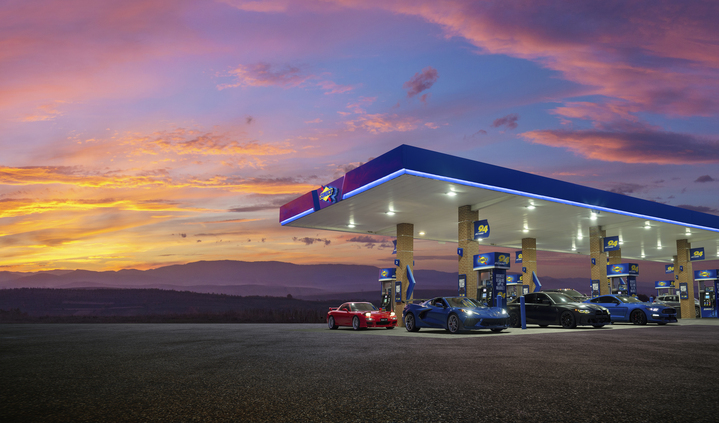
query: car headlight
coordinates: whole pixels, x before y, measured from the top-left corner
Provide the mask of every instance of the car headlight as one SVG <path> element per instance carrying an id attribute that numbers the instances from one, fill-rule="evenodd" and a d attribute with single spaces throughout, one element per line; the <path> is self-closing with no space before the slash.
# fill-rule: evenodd
<path id="1" fill-rule="evenodd" d="M 474 313 L 471 310 L 461 309 L 458 310 L 468 315 L 472 315 Z"/>
<path id="2" fill-rule="evenodd" d="M 366 314 L 365 312 L 365 317 L 367 318 L 371 318 L 371 313 L 367 312 Z"/>
<path id="3" fill-rule="evenodd" d="M 394 311 L 393 310 L 390 314 L 391 317 L 395 317 L 396 315 Z"/>
<path id="4" fill-rule="evenodd" d="M 653 312 L 658 312 L 660 309 L 657 307 L 650 307 L 649 310 Z"/>
<path id="5" fill-rule="evenodd" d="M 506 309 L 502 309 L 502 314 L 508 314 Z"/>
<path id="6" fill-rule="evenodd" d="M 582 314 L 590 314 L 591 312 L 590 310 L 584 309 L 576 309 L 574 310 Z"/>

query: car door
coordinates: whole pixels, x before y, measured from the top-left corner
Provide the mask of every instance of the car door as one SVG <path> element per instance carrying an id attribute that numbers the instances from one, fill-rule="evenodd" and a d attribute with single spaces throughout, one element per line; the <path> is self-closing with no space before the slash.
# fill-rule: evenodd
<path id="1" fill-rule="evenodd" d="M 626 319 L 627 308 L 624 303 L 624 307 L 621 307 L 622 303 L 614 297 L 608 296 L 604 296 L 591 300 L 592 303 L 600 305 L 606 307 L 609 311 L 611 316 L 617 318 Z"/>
<path id="2" fill-rule="evenodd" d="M 443 298 L 437 298 L 432 300 L 429 306 L 429 310 L 426 314 L 425 322 L 430 325 L 438 327 L 442 327 L 446 324 L 447 316 L 447 304 Z"/>
<path id="3" fill-rule="evenodd" d="M 340 325 L 345 326 L 351 325 L 351 316 L 349 306 L 348 304 L 344 304 L 340 306 L 340 307 L 334 315 L 336 324 Z"/>
<path id="4" fill-rule="evenodd" d="M 538 317 L 540 315 L 538 295 L 537 293 L 532 293 L 524 295 L 525 301 L 526 323 L 537 323 Z"/>
<path id="5" fill-rule="evenodd" d="M 548 325 L 557 323 L 559 313 L 560 313 L 559 309 L 550 298 L 548 295 L 541 293 L 537 293 L 536 311 L 535 315 L 537 324 Z"/>

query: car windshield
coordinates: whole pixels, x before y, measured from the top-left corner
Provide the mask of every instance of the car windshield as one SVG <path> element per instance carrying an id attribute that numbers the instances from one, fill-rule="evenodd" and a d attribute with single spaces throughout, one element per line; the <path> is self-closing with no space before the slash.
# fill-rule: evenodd
<path id="1" fill-rule="evenodd" d="M 461 297 L 447 297 L 449 298 L 445 298 L 448 302 L 451 307 L 477 307 L 477 306 L 474 302 L 467 298 Z"/>
<path id="2" fill-rule="evenodd" d="M 581 298 L 585 297 L 584 295 L 577 291 L 573 289 L 564 289 L 566 290 L 562 290 L 561 293 L 570 297 L 575 298 Z"/>
<path id="3" fill-rule="evenodd" d="M 563 294 L 557 293 L 546 293 L 554 302 L 555 303 L 559 304 L 566 303 L 571 303 L 576 302 L 575 300 L 568 296 Z"/>
<path id="4" fill-rule="evenodd" d="M 621 301 L 625 303 L 641 303 L 642 301 L 632 296 L 618 295 L 617 298 Z"/>
<path id="5" fill-rule="evenodd" d="M 482 308 L 486 308 L 487 306 L 479 300 L 475 299 L 467 299 L 470 301 L 474 304 L 474 307 Z"/>
<path id="6" fill-rule="evenodd" d="M 374 311 L 378 309 L 372 304 L 370 303 L 352 303 L 350 306 L 351 311 Z"/>

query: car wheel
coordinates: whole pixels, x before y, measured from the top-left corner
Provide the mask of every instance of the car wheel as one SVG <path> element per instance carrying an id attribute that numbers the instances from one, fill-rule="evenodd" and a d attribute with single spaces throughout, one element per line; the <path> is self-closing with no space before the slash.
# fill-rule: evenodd
<path id="1" fill-rule="evenodd" d="M 330 316 L 328 320 L 328 325 L 329 329 L 337 329 L 338 327 L 335 322 L 335 320 L 333 316 Z"/>
<path id="2" fill-rule="evenodd" d="M 593 327 L 598 329 L 604 327 L 604 325 L 593 325 Z"/>
<path id="3" fill-rule="evenodd" d="M 415 317 L 412 313 L 408 313 L 405 318 L 405 326 L 407 331 L 411 332 L 415 332 L 419 331 L 419 329 L 416 325 Z"/>
<path id="4" fill-rule="evenodd" d="M 514 312 L 510 312 L 509 317 L 509 323 L 511 327 L 517 328 L 521 326 L 521 321 L 518 313 Z"/>
<path id="5" fill-rule="evenodd" d="M 695 318 L 700 318 L 701 316 L 701 312 L 699 307 L 695 307 Z"/>
<path id="6" fill-rule="evenodd" d="M 504 328 L 494 328 L 490 330 L 493 332 L 498 333 L 503 332 Z"/>
<path id="7" fill-rule="evenodd" d="M 452 314 L 448 317 L 447 324 L 447 329 L 450 333 L 455 334 L 459 332 L 460 330 L 460 325 L 461 327 L 460 321 L 457 315 L 456 314 Z"/>
<path id="8" fill-rule="evenodd" d="M 577 326 L 575 317 L 572 312 L 568 311 L 566 311 L 561 314 L 560 319 L 561 326 L 564 328 L 571 329 L 576 327 Z"/>
<path id="9" fill-rule="evenodd" d="M 361 329 L 359 318 L 360 317 L 354 316 L 352 322 L 352 326 L 355 331 L 357 331 Z"/>
<path id="10" fill-rule="evenodd" d="M 645 313 L 639 310 L 636 310 L 631 313 L 630 318 L 631 322 L 636 325 L 644 325 L 647 323 L 647 319 Z"/>

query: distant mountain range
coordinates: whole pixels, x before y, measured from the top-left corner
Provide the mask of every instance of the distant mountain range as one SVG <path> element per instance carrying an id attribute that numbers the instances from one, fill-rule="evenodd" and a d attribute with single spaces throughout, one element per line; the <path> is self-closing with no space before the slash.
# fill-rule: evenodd
<path id="1" fill-rule="evenodd" d="M 300 265 L 276 261 L 252 262 L 226 260 L 222 261 L 202 261 L 179 265 L 172 265 L 149 270 L 128 269 L 117 271 L 105 271 L 71 270 L 35 272 L 28 273 L 0 271 L 0 289 L 29 287 L 38 288 L 129 288 L 160 289 L 245 296 L 284 296 L 291 295 L 296 298 L 311 300 L 321 300 L 342 298 L 361 299 L 378 299 L 380 290 L 378 279 L 379 268 L 363 265 L 326 264 L 318 265 Z M 416 270 L 414 274 L 417 282 L 414 298 L 420 298 L 438 295 L 455 295 L 457 291 L 457 273 L 428 270 Z M 573 288 L 588 294 L 588 281 L 584 278 L 559 279 L 542 276 L 541 281 L 544 288 Z"/>

